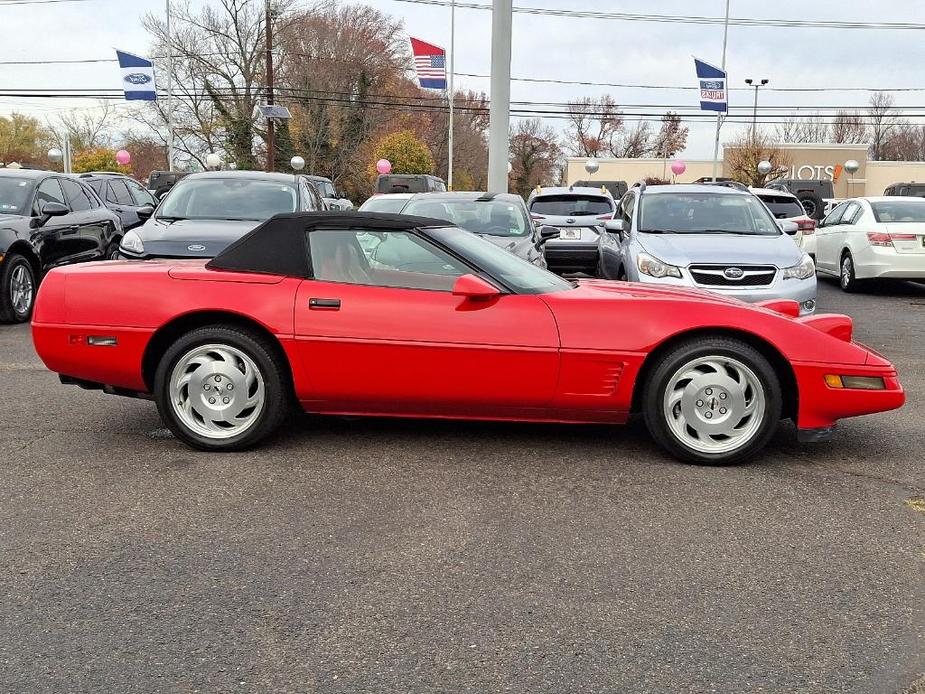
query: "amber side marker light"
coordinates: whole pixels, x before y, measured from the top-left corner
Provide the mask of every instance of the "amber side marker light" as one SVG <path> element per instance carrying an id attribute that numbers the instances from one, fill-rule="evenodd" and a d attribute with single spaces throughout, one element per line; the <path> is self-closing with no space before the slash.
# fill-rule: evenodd
<path id="1" fill-rule="evenodd" d="M 824 376 L 826 384 L 831 388 L 844 389 L 877 390 L 881 390 L 886 388 L 883 378 L 879 377 L 851 376 L 845 376 L 828 374 Z"/>

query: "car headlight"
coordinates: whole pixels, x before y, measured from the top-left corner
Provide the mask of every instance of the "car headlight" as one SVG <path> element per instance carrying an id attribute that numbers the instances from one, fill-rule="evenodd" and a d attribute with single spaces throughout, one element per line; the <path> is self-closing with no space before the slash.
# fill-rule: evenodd
<path id="1" fill-rule="evenodd" d="M 139 235 L 133 230 L 129 230 L 123 237 L 121 241 L 120 248 L 137 255 L 143 254 L 145 250 L 143 243 Z"/>
<path id="2" fill-rule="evenodd" d="M 663 262 L 654 257 L 644 253 L 640 253 L 637 257 L 637 266 L 640 272 L 655 278 L 671 277 L 682 278 L 680 268 Z"/>
<path id="3" fill-rule="evenodd" d="M 783 273 L 783 279 L 788 279 L 792 278 L 799 279 L 807 279 L 815 274 L 815 265 L 812 259 L 808 254 L 804 254 L 800 262 L 793 266 L 784 268 Z"/>

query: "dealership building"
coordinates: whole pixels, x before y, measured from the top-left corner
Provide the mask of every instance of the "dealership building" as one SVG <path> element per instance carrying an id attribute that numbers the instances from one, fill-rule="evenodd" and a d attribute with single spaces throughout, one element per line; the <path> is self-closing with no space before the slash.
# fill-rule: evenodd
<path id="1" fill-rule="evenodd" d="M 791 165 L 785 178 L 833 180 L 836 198 L 882 195 L 886 187 L 897 182 L 925 182 L 925 162 L 868 161 L 867 144 L 804 144 L 779 144 Z M 631 183 L 648 177 L 672 179 L 679 183 L 691 182 L 699 178 L 712 176 L 714 160 L 689 160 L 679 156 L 686 165 L 686 172 L 673 178 L 668 160 L 649 158 L 598 158 L 599 170 L 594 174 L 588 174 L 584 167 L 589 158 L 577 157 L 567 159 L 567 180 L 570 184 L 580 180 L 604 181 L 623 180 Z M 724 159 L 718 163 L 717 176 L 730 176 L 727 161 L 731 147 L 727 145 L 724 149 Z M 844 170 L 844 162 L 854 159 L 859 165 L 858 171 L 851 175 Z"/>

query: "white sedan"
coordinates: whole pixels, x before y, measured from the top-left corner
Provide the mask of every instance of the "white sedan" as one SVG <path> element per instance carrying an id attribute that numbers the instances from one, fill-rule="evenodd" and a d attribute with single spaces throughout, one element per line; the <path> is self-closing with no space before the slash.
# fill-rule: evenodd
<path id="1" fill-rule="evenodd" d="M 816 258 L 817 270 L 822 273 L 838 276 L 843 291 L 856 291 L 864 280 L 877 279 L 925 280 L 925 199 L 921 198 L 893 196 L 849 199 L 839 204 L 822 222 L 816 232 Z"/>
<path id="2" fill-rule="evenodd" d="M 358 211 L 365 212 L 395 213 L 400 213 L 405 204 L 416 194 L 412 193 L 395 193 L 393 194 L 376 194 L 364 202 L 360 207 Z"/>

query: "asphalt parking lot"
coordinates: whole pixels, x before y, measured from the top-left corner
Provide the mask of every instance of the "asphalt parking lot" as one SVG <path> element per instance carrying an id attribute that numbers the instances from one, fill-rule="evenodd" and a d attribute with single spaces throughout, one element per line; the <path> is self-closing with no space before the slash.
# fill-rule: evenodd
<path id="1" fill-rule="evenodd" d="M 192 452 L 167 436 L 152 404 L 62 386 L 36 359 L 26 326 L 0 328 L 0 692 L 124 692 L 862 692 L 894 694 L 922 686 L 925 656 L 925 286 L 911 284 L 851 297 L 822 280 L 819 310 L 852 314 L 858 338 L 896 361 L 910 400 L 902 411 L 844 421 L 832 443 L 798 446 L 787 424 L 759 462 L 727 470 L 678 465 L 658 451 L 639 422 L 623 428 L 301 418 L 259 451 L 220 456 Z"/>

